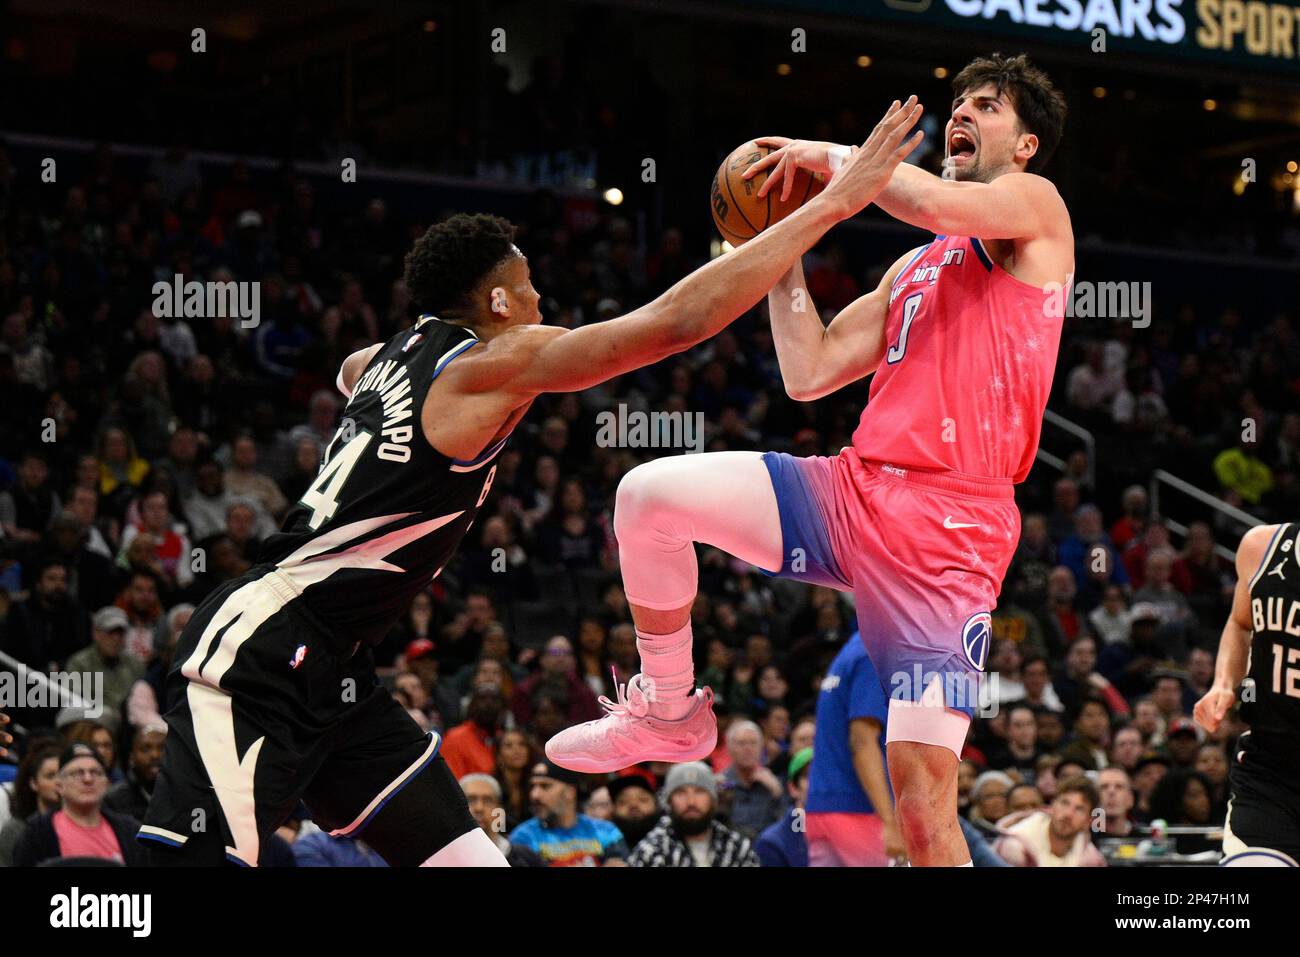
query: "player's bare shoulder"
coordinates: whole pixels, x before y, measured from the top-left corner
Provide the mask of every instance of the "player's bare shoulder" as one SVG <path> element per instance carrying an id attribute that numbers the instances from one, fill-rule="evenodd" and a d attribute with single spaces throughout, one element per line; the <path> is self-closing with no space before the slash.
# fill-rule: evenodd
<path id="1" fill-rule="evenodd" d="M 500 390 L 513 392 L 515 383 L 520 373 L 530 365 L 545 346 L 570 331 L 562 327 L 529 324 L 514 326 L 468 350 L 460 361 L 448 367 L 444 389 L 463 394 L 471 394 Z"/>
<path id="2" fill-rule="evenodd" d="M 1050 283 L 1068 283 L 1075 270 L 1075 248 L 1071 219 L 1065 203 L 1055 185 L 1049 180 L 1037 174 L 1019 171 L 1005 174 L 994 181 L 994 187 L 1003 190 L 1019 213 L 1020 234 L 1018 239 L 990 242 L 995 259 L 1012 275 L 1035 286 L 1044 287 Z"/>
<path id="3" fill-rule="evenodd" d="M 1041 233 L 1042 238 L 1066 239 L 1073 243 L 1072 224 L 1068 208 L 1056 185 L 1051 180 L 1035 173 L 1020 171 L 1006 174 L 997 180 L 998 184 L 1015 191 L 1019 200 L 1031 209 L 1042 228 Z"/>
<path id="4" fill-rule="evenodd" d="M 1236 563 L 1238 574 L 1242 580 L 1252 577 L 1263 561 L 1267 550 L 1281 526 L 1277 524 L 1254 526 L 1243 535 L 1236 554 Z"/>

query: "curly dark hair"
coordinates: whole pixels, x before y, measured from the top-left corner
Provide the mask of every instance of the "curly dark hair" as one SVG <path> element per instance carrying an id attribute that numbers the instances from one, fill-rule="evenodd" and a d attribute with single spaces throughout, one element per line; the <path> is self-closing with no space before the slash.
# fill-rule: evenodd
<path id="1" fill-rule="evenodd" d="M 513 253 L 514 226 L 503 218 L 487 214 L 455 214 L 429 228 L 417 241 L 405 260 L 405 281 L 416 309 L 443 317 L 464 318 L 471 308 L 470 295 L 496 266 Z"/>
<path id="2" fill-rule="evenodd" d="M 958 97 L 985 84 L 993 84 L 999 95 L 1008 91 L 1022 130 L 1038 137 L 1038 149 L 1026 166 L 1028 172 L 1038 172 L 1046 165 L 1055 151 L 1061 138 L 1067 111 L 1066 100 L 1044 71 L 1034 66 L 1023 53 L 1010 58 L 994 52 L 991 56 L 975 58 L 961 70 L 953 80 L 953 90 Z"/>

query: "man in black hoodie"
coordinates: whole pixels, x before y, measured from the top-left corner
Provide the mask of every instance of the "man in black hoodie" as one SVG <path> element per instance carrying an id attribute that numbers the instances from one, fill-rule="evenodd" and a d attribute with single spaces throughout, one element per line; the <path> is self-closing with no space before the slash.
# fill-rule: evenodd
<path id="1" fill-rule="evenodd" d="M 141 820 L 144 817 L 162 761 L 167 730 L 166 725 L 160 722 L 142 725 L 134 734 L 126 779 L 112 786 L 104 798 L 104 808 Z"/>

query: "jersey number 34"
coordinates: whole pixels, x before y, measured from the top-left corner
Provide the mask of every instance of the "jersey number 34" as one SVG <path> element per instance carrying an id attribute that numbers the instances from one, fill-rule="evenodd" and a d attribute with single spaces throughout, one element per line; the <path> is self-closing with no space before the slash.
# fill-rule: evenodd
<path id="1" fill-rule="evenodd" d="M 314 481 L 299 501 L 305 506 L 312 509 L 312 513 L 307 525 L 314 531 L 331 518 L 338 506 L 338 499 L 348 477 L 373 437 L 369 431 L 361 431 L 343 446 L 338 453 L 327 458 Z M 335 437 L 335 442 L 344 431 L 341 427 Z"/>

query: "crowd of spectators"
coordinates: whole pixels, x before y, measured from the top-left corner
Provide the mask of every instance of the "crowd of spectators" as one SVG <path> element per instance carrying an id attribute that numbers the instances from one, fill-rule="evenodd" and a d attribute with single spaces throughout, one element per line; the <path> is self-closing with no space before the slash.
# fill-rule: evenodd
<path id="1" fill-rule="evenodd" d="M 180 631 L 204 596 L 252 567 L 262 541 L 309 485 L 342 410 L 333 382 L 342 357 L 413 322 L 416 310 L 401 281 L 403 253 L 427 223 L 406 220 L 376 198 L 347 209 L 318 205 L 313 182 L 288 168 L 260 177 L 241 164 L 205 168 L 177 152 L 130 171 L 106 146 L 64 164 L 67 186 L 23 184 L 0 155 L 0 651 L 33 669 L 102 672 L 105 712 L 90 723 L 75 708 L 13 715 L 28 727 L 16 780 L 0 798 L 0 862 L 21 863 L 59 843 L 59 807 L 102 836 L 142 813 L 159 763 L 164 678 Z M 696 349 L 581 393 L 542 397 L 501 454 L 491 493 L 458 555 L 374 651 L 383 679 L 420 725 L 444 733 L 443 755 L 467 790 L 476 817 L 516 863 L 748 864 L 791 860 L 788 823 L 801 804 L 817 691 L 828 664 L 856 627 L 849 595 L 770 578 L 714 549 L 701 548 L 701 588 L 692 613 L 699 682 L 715 690 L 720 746 L 706 765 L 640 768 L 612 780 L 573 776 L 544 763 L 539 746 L 559 729 L 594 717 L 638 667 L 610 517 L 618 479 L 643 458 L 675 451 L 601 447 L 595 440 L 597 412 L 616 407 L 704 413 L 707 449 L 772 449 L 832 455 L 847 443 L 867 394 L 862 382 L 814 404 L 785 396 L 770 332 L 760 308 Z M 1239 530 L 1197 520 L 1180 539 L 1151 507 L 1141 478 L 1123 488 L 1132 461 L 1112 459 L 1103 441 L 1094 460 L 1075 450 L 1062 473 L 1041 466 L 1019 490 L 1023 535 L 994 616 L 990 680 L 961 765 L 961 811 L 1012 862 L 1093 862 L 1096 845 L 1153 823 L 1210 827 L 1224 820 L 1228 752 L 1239 721 L 1208 737 L 1190 719 L 1192 703 L 1208 688 L 1235 572 L 1214 546 L 1234 547 Z M 1225 497 L 1270 519 L 1295 514 L 1300 427 L 1295 405 L 1300 349 L 1290 315 L 1217 317 L 1191 312 L 1147 330 L 1067 328 L 1052 402 L 1105 437 L 1123 432 L 1194 470 L 1201 460 Z M 629 220 L 609 212 L 582 220 L 553 195 L 540 192 L 518 227 L 548 322 L 573 325 L 617 315 L 659 293 L 699 263 L 675 228 L 640 246 Z M 152 284 L 187 279 L 260 282 L 260 319 L 157 316 Z M 365 845 L 329 839 L 295 816 L 268 855 L 301 863 L 376 863 Z M 809 288 L 827 315 L 873 285 L 880 271 L 856 276 L 832 244 L 808 258 Z M 1043 806 L 1080 836 L 1067 855 L 1041 847 Z M 1225 441 L 1241 412 L 1256 424 L 1248 439 Z"/>

